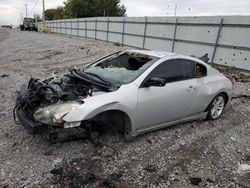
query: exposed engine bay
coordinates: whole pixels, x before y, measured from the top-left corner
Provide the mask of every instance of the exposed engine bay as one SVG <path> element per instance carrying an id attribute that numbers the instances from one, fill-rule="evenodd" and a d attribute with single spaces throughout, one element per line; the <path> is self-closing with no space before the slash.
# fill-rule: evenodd
<path id="1" fill-rule="evenodd" d="M 118 87 L 99 79 L 91 75 L 86 74 L 83 69 L 74 69 L 69 73 L 62 76 L 58 78 L 52 77 L 42 80 L 31 78 L 29 81 L 27 86 L 24 85 L 18 93 L 16 104 L 13 111 L 15 117 L 16 113 L 19 120 L 24 125 L 30 125 L 25 128 L 30 132 L 34 133 L 38 132 L 35 130 L 51 125 L 55 127 L 62 127 L 64 122 L 62 119 L 68 112 L 84 103 L 84 98 L 90 97 L 94 94 L 102 92 L 108 92 L 116 90 Z M 78 127 L 82 123 L 78 122 L 77 123 L 68 125 L 66 123 L 63 128 L 70 128 L 70 126 Z"/>
<path id="2" fill-rule="evenodd" d="M 31 78 L 28 83 L 27 87 L 23 86 L 23 88 L 19 91 L 17 101 L 17 107 L 20 107 L 30 115 L 34 114 L 38 107 L 44 107 L 49 105 L 56 104 L 69 101 L 74 101 L 80 104 L 84 103 L 83 99 L 87 97 L 91 97 L 93 92 L 100 91 L 100 90 L 104 91 L 108 91 L 112 88 L 106 83 L 101 82 L 103 81 L 98 81 L 93 79 L 89 76 L 84 75 L 82 71 L 80 69 L 76 70 L 72 70 L 70 74 L 66 74 L 59 78 L 50 77 L 42 81 L 38 79 Z"/>
<path id="3" fill-rule="evenodd" d="M 18 105 L 31 115 L 32 115 L 37 108 L 47 106 L 53 104 L 59 103 L 61 102 L 72 101 L 72 100 L 81 102 L 81 98 L 82 99 L 86 97 L 92 93 L 92 89 L 88 85 L 84 83 L 79 79 L 70 74 L 62 76 L 61 78 L 52 78 L 52 77 L 42 81 L 37 79 L 31 78 L 29 81 L 27 88 L 24 88 L 20 91 L 17 99 L 18 101 L 17 105 Z"/>

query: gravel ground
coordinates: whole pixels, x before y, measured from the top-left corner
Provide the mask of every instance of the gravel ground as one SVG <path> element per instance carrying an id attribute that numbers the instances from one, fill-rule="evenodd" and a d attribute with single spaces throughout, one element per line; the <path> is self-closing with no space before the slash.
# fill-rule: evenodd
<path id="1" fill-rule="evenodd" d="M 250 187 L 250 102 L 249 97 L 234 98 L 231 105 L 218 121 L 198 121 L 182 124 L 137 137 L 133 142 L 126 142 L 122 136 L 111 132 L 101 136 L 102 144 L 97 146 L 89 140 L 74 141 L 55 144 L 51 144 L 41 136 L 29 135 L 21 125 L 13 120 L 12 113 L 17 89 L 32 76 L 38 78 L 45 78 L 55 69 L 59 74 L 66 71 L 70 67 L 77 66 L 123 48 L 102 42 L 52 34 L 47 34 L 31 32 L 22 32 L 12 29 L 9 34 L 0 34 L 0 162 L 0 187 L 108 187 L 186 187 Z M 241 83 L 237 82 L 234 89 L 235 96 L 244 95 L 250 95 L 250 83 Z"/>
<path id="2" fill-rule="evenodd" d="M 7 29 L 0 28 L 0 42 L 1 42 L 7 38 L 9 33 Z"/>

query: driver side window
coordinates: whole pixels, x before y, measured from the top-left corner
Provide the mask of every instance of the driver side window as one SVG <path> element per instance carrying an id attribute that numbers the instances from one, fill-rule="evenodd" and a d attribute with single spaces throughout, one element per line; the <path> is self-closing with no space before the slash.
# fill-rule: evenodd
<path id="1" fill-rule="evenodd" d="M 151 77 L 164 78 L 167 83 L 185 80 L 194 78 L 195 77 L 194 62 L 192 61 L 187 60 L 183 59 L 173 59 L 175 60 L 170 60 L 163 62 L 159 65 L 149 74 L 148 79 L 153 78 Z"/>

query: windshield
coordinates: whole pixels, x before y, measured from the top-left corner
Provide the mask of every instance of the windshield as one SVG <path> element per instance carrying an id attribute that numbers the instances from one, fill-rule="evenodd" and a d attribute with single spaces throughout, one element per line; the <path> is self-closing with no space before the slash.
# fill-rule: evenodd
<path id="1" fill-rule="evenodd" d="M 149 67 L 155 62 L 159 59 L 159 58 L 139 53 L 131 52 L 124 52 L 126 53 L 119 54 L 115 54 L 107 58 L 105 58 L 97 62 L 86 67 L 85 66 L 84 72 L 87 73 L 96 75 L 105 80 L 112 83 L 118 84 L 120 85 L 129 83 L 133 81 L 138 77 Z"/>
<path id="2" fill-rule="evenodd" d="M 32 22 L 32 18 L 24 18 L 24 22 Z"/>

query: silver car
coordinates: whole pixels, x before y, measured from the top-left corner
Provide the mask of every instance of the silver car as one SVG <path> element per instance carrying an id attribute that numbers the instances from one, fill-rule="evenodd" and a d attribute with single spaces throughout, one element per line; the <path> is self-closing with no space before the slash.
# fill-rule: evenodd
<path id="1" fill-rule="evenodd" d="M 220 117 L 226 105 L 230 103 L 232 95 L 232 85 L 231 81 L 218 71 L 198 58 L 165 52 L 138 50 L 128 50 L 109 55 L 88 65 L 83 68 L 75 69 L 59 78 L 54 77 L 50 77 L 44 80 L 39 80 L 31 78 L 27 86 L 22 88 L 19 92 L 15 109 L 18 119 L 30 132 L 34 133 L 38 132 L 45 127 L 50 127 L 54 129 L 73 129 L 77 127 L 89 127 L 100 121 L 108 125 L 113 125 L 123 132 L 127 140 L 131 139 L 137 135 L 184 122 L 201 119 L 205 119 L 214 120 Z"/>

